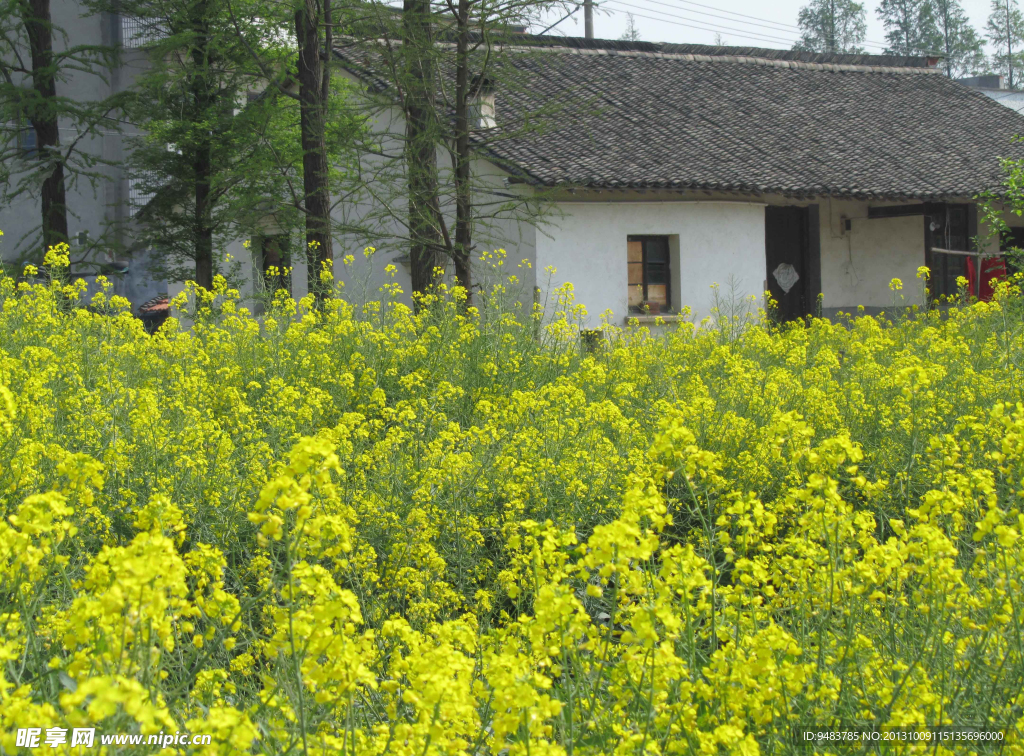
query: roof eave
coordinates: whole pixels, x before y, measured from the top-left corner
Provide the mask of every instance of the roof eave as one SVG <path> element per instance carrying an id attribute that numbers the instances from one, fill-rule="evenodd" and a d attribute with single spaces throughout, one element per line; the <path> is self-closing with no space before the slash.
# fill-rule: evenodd
<path id="1" fill-rule="evenodd" d="M 704 183 L 674 182 L 601 182 L 579 183 L 544 181 L 524 175 L 510 178 L 510 183 L 523 183 L 570 192 L 593 192 L 644 193 L 653 191 L 682 193 L 695 191 L 726 193 L 761 198 L 767 195 L 774 195 L 799 200 L 822 199 L 838 199 L 863 201 L 902 202 L 973 201 L 983 194 L 993 190 L 987 189 L 965 192 L 948 191 L 928 192 L 908 192 L 877 190 L 833 189 L 822 187 L 786 187 Z"/>

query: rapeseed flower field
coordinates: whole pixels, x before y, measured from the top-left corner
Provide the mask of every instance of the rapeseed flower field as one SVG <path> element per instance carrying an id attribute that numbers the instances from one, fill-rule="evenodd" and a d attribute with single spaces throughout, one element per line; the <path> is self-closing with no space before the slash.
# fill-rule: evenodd
<path id="1" fill-rule="evenodd" d="M 838 324 L 821 319 L 780 327 L 765 319 L 680 327 L 661 336 L 614 327 L 590 350 L 579 339 L 580 308 L 565 289 L 555 318 L 542 323 L 519 303 L 515 265 L 493 255 L 499 278 L 467 308 L 464 291 L 440 288 L 412 312 L 389 286 L 367 304 L 276 298 L 256 318 L 220 280 L 211 293 L 192 288 L 177 302 L 180 312 L 151 337 L 107 286 L 86 301 L 84 284 L 59 280 L 66 259 L 57 248 L 47 257 L 53 281 L 0 280 L 0 750 L 20 753 L 17 731 L 32 728 L 130 733 L 208 733 L 209 745 L 175 747 L 188 753 L 482 755 L 893 753 L 1024 753 L 1024 372 L 1024 301 L 1014 284 L 1003 285 L 995 301 Z M 921 732 L 940 725 L 998 730 L 1002 741 L 807 742 L 806 731 Z M 158 746 L 70 745 L 70 738 L 46 752 L 156 753 Z"/>

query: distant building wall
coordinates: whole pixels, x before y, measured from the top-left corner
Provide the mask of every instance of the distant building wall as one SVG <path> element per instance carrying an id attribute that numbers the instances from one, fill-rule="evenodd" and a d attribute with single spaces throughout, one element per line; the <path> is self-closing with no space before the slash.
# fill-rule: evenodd
<path id="1" fill-rule="evenodd" d="M 956 81 L 971 87 L 995 89 L 1005 89 L 1005 81 L 1003 76 L 998 74 L 989 74 L 978 76 L 961 78 Z"/>
<path id="2" fill-rule="evenodd" d="M 375 243 L 376 253 L 369 258 L 364 255 L 365 240 L 353 234 L 339 235 L 334 246 L 336 278 L 344 283 L 345 297 L 355 302 L 379 298 L 381 285 L 395 283 L 402 289 L 401 301 L 411 304 L 411 268 L 406 220 L 407 207 L 404 197 L 404 163 L 368 153 L 362 157 L 364 175 L 385 175 L 393 183 L 391 195 L 382 186 L 375 187 L 375 198 L 362 193 L 335 207 L 333 218 L 340 226 L 373 228 L 379 240 Z M 476 160 L 472 162 L 474 197 L 478 218 L 473 230 L 474 253 L 472 267 L 475 287 L 489 286 L 500 276 L 516 275 L 523 305 L 531 305 L 536 282 L 535 249 L 536 228 L 521 211 L 501 211 L 500 206 L 518 195 L 531 192 L 531 188 L 506 183 L 507 173 L 488 161 Z M 369 127 L 381 140 L 381 153 L 400 157 L 404 147 L 405 124 L 399 108 L 381 108 L 370 122 Z M 437 158 L 441 186 L 451 186 L 451 157 L 446 148 L 438 147 Z M 439 200 L 450 237 L 455 232 L 454 197 L 443 195 Z M 482 261 L 482 254 L 505 249 L 507 259 L 500 269 L 494 269 L 492 261 Z M 437 265 L 446 268 L 447 280 L 451 280 L 454 274 L 452 262 L 442 254 Z M 355 258 L 349 265 L 343 261 L 348 254 Z M 391 213 L 381 212 L 386 201 Z M 341 74 L 355 82 L 350 73 Z M 389 273 L 385 272 L 389 265 L 395 268 Z"/>
<path id="3" fill-rule="evenodd" d="M 1024 114 L 1024 91 L 1006 89 L 1004 76 L 994 74 L 958 79 L 959 82 L 973 88 L 977 89 L 990 98 L 1019 113 Z"/>
<path id="4" fill-rule="evenodd" d="M 113 120 L 99 125 L 99 135 L 79 142 L 78 150 L 108 163 L 92 168 L 100 177 L 95 186 L 87 179 L 66 174 L 68 225 L 73 260 L 82 256 L 84 249 L 99 239 L 109 239 L 125 247 L 130 246 L 129 229 L 122 223 L 130 218 L 131 210 L 128 204 L 128 181 L 123 165 L 126 155 L 126 141 L 138 132 L 137 128 Z M 79 45 L 114 46 L 121 44 L 123 17 L 106 13 L 86 13 L 80 0 L 53 0 L 51 8 L 54 24 L 68 34 L 66 42 L 59 33 L 54 35 L 54 46 L 57 51 Z M 122 66 L 95 74 L 71 70 L 57 84 L 57 95 L 79 101 L 96 101 L 127 89 L 146 65 L 146 55 L 142 50 L 128 49 L 123 51 Z M 21 254 L 31 250 L 30 241 L 37 233 L 41 221 L 39 198 L 25 195 L 7 207 L 0 207 L 0 229 L 5 233 L 0 245 L 0 259 L 9 264 Z M 167 291 L 166 282 L 153 280 L 143 271 L 149 254 L 143 251 L 128 261 L 127 272 L 117 272 L 119 265 L 111 265 L 105 273 L 114 286 L 115 293 L 126 297 L 137 306 L 158 293 Z M 78 132 L 70 121 L 59 124 L 61 144 L 65 147 L 78 138 Z M 95 279 L 94 266 L 82 266 L 73 272 L 91 281 Z M 99 263 L 115 263 L 119 260 L 93 257 Z"/>

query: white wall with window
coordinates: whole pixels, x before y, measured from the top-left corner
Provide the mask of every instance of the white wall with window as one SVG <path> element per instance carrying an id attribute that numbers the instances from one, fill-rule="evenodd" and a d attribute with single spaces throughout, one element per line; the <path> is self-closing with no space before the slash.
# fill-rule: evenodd
<path id="1" fill-rule="evenodd" d="M 537 232 L 536 270 L 542 298 L 552 310 L 554 289 L 568 282 L 573 285 L 576 301 L 587 306 L 589 327 L 599 326 L 603 312 L 611 310 L 611 323 L 620 325 L 646 303 L 657 304 L 664 315 L 688 307 L 697 321 L 711 314 L 717 297 L 742 305 L 754 297 L 754 308 L 760 306 L 765 276 L 764 204 L 758 202 L 697 200 L 693 201 L 670 201 L 610 202 L 590 201 L 558 203 L 562 215 Z M 552 276 L 544 271 L 549 265 L 557 270 Z M 717 295 L 711 286 L 718 284 Z"/>

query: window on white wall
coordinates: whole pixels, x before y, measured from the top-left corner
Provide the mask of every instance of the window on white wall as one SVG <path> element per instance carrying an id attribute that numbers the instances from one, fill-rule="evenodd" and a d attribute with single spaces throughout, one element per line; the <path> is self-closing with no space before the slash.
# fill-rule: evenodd
<path id="1" fill-rule="evenodd" d="M 128 183 L 128 195 L 130 212 L 133 217 L 155 197 L 154 188 L 158 180 L 157 174 L 150 172 L 145 172 L 136 176 L 130 177 Z"/>
<path id="2" fill-rule="evenodd" d="M 124 47 L 130 49 L 138 49 L 169 36 L 166 26 L 157 22 L 126 16 L 121 16 L 121 42 Z"/>
<path id="3" fill-rule="evenodd" d="M 11 134 L 16 137 L 17 151 L 17 156 L 24 160 L 34 160 L 38 155 L 37 134 L 29 118 L 19 113 L 13 120 L 0 125 L 4 135 Z"/>
<path id="4" fill-rule="evenodd" d="M 638 313 L 647 312 L 658 313 L 667 311 L 671 305 L 671 282 L 669 239 L 665 236 L 632 235 L 627 237 L 627 254 L 629 294 L 628 301 L 630 311 Z"/>
<path id="5" fill-rule="evenodd" d="M 29 160 L 35 159 L 38 154 L 38 149 L 37 134 L 33 126 L 29 123 L 22 127 L 19 133 L 19 147 L 21 155 L 24 159 Z"/>

